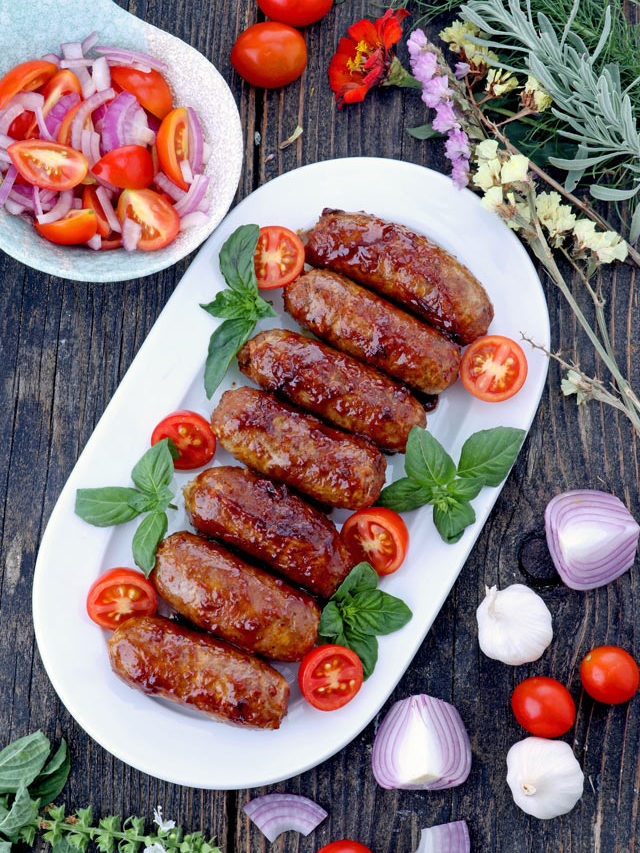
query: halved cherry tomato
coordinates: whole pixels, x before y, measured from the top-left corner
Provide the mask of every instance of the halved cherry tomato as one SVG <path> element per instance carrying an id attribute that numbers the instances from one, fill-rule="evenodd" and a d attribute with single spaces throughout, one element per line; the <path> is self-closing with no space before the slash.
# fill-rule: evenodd
<path id="1" fill-rule="evenodd" d="M 298 680 L 304 698 L 314 707 L 323 711 L 335 710 L 347 704 L 358 693 L 363 681 L 363 668 L 359 658 L 352 650 L 339 645 L 329 644 L 316 647 L 306 654 L 301 662 L 298 674 Z"/>
<path id="2" fill-rule="evenodd" d="M 169 178 L 178 186 L 187 191 L 189 186 L 184 179 L 179 163 L 188 159 L 190 142 L 189 137 L 188 112 L 186 108 L 176 108 L 167 114 L 163 120 L 156 136 L 156 145 L 159 162 L 162 169 Z"/>
<path id="3" fill-rule="evenodd" d="M 39 135 L 39 130 L 34 113 L 26 109 L 13 121 L 8 130 L 7 135 L 16 140 L 23 140 L 29 138 L 37 138 Z"/>
<path id="4" fill-rule="evenodd" d="M 216 439 L 209 423 L 202 416 L 192 411 L 184 410 L 173 413 L 162 420 L 155 428 L 151 437 L 151 446 L 165 438 L 170 438 L 174 443 L 178 451 L 178 458 L 174 460 L 174 468 L 181 470 L 191 469 L 201 467 L 211 461 L 216 449 Z"/>
<path id="5" fill-rule="evenodd" d="M 484 401 L 499 402 L 508 399 L 517 393 L 524 384 L 527 374 L 527 360 L 521 347 L 514 341 L 506 337 L 497 335 L 490 335 L 479 338 L 470 345 L 463 355 L 460 367 L 460 374 L 464 387 L 474 396 Z"/>
<path id="6" fill-rule="evenodd" d="M 624 649 L 613 646 L 602 646 L 594 649 L 585 656 L 580 667 L 580 674 L 583 685 L 587 693 L 595 700 L 607 704 L 619 704 L 629 701 L 636 693 L 640 684 L 640 672 L 637 664 L 633 657 Z"/>
<path id="7" fill-rule="evenodd" d="M 45 84 L 52 77 L 58 72 L 58 68 L 55 64 L 42 60 L 31 60 L 20 64 L 8 71 L 0 81 L 0 110 L 5 108 L 9 101 L 18 93 L 24 91 L 35 91 Z"/>
<path id="8" fill-rule="evenodd" d="M 93 210 L 96 216 L 97 224 L 97 233 L 102 237 L 107 237 L 110 233 L 111 229 L 97 196 L 97 189 L 93 186 L 86 186 L 83 191 L 82 204 L 84 209 Z"/>
<path id="9" fill-rule="evenodd" d="M 317 853 L 372 853 L 371 849 L 360 843 L 346 839 L 332 842 L 322 848 Z"/>
<path id="10" fill-rule="evenodd" d="M 154 250 L 164 247 L 174 239 L 180 229 L 180 219 L 174 208 L 157 193 L 149 189 L 134 190 L 124 189 L 120 196 L 117 207 L 117 215 L 122 223 L 127 216 L 142 225 L 143 232 L 136 248 L 144 250 Z"/>
<path id="11" fill-rule="evenodd" d="M 515 689 L 512 696 L 512 709 L 520 725 L 533 735 L 545 738 L 553 738 L 563 735 L 573 726 L 576 716 L 575 704 L 568 690 L 557 680 L 546 677 L 531 677 L 520 683 Z"/>
<path id="12" fill-rule="evenodd" d="M 405 559 L 409 542 L 409 532 L 401 516 L 392 510 L 381 507 L 373 507 L 357 511 L 346 520 L 340 532 L 340 536 L 348 551 L 354 564 L 364 561 L 369 562 L 379 575 L 386 575 L 395 572 Z"/>
<path id="13" fill-rule="evenodd" d="M 84 243 L 91 239 L 97 233 L 97 218 L 93 210 L 83 209 L 73 209 L 65 217 L 52 223 L 40 224 L 35 220 L 34 224 L 39 233 L 51 242 L 63 245 L 74 245 Z"/>
<path id="14" fill-rule="evenodd" d="M 157 71 L 152 69 L 147 73 L 134 68 L 125 66 L 111 66 L 111 80 L 121 89 L 125 90 L 135 95 L 142 107 L 159 119 L 163 119 L 172 109 L 172 94 L 163 76 Z"/>
<path id="15" fill-rule="evenodd" d="M 157 599 L 154 587 L 140 572 L 126 568 L 115 568 L 98 578 L 90 588 L 86 604 L 88 616 L 100 626 L 114 631 L 120 624 L 133 615 L 153 615 L 157 608 Z"/>
<path id="16" fill-rule="evenodd" d="M 260 229 L 258 241 L 254 257 L 255 270 L 259 289 L 271 289 L 281 287 L 294 280 L 301 273 L 305 259 L 305 251 L 301 240 L 294 232 L 282 226 L 267 226 Z"/>
<path id="17" fill-rule="evenodd" d="M 6 149 L 17 170 L 28 182 L 41 188 L 57 191 L 71 189 L 81 183 L 88 171 L 88 162 L 84 155 L 68 146 L 45 140 L 32 139 L 15 142 Z"/>
<path id="18" fill-rule="evenodd" d="M 251 85 L 267 88 L 275 88 L 287 85 L 302 75 L 307 63 L 307 51 L 305 41 L 301 34 L 294 28 L 285 24 L 273 22 L 261 22 L 252 25 L 242 32 L 236 41 L 231 53 L 231 63 L 238 73 Z"/>
<path id="19" fill-rule="evenodd" d="M 95 163 L 91 170 L 95 176 L 119 188 L 127 189 L 142 189 L 148 187 L 154 176 L 153 162 L 150 154 L 146 147 L 139 145 L 127 145 L 111 150 Z"/>
<path id="20" fill-rule="evenodd" d="M 73 93 L 82 94 L 82 88 L 80 82 L 74 73 L 70 69 L 65 69 L 60 71 L 52 77 L 42 91 L 45 101 L 43 107 L 43 115 L 46 117 L 52 108 L 63 96 Z"/>
<path id="21" fill-rule="evenodd" d="M 281 22 L 296 27 L 304 27 L 319 20 L 329 12 L 333 4 L 333 0 L 258 0 L 258 5 L 266 17 L 274 21 Z"/>

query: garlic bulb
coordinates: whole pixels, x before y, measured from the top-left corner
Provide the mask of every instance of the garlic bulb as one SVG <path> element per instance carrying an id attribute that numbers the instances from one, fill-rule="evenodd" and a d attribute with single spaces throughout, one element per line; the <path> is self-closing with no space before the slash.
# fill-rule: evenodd
<path id="1" fill-rule="evenodd" d="M 569 745 L 565 742 L 534 737 L 529 737 L 513 745 L 507 755 L 507 782 L 510 786 L 515 803 L 526 813 L 541 819 L 548 819 L 565 814 L 571 810 L 582 796 L 584 780 L 584 775 Z"/>
<path id="2" fill-rule="evenodd" d="M 538 660 L 552 641 L 553 635 L 551 614 L 543 600 L 532 590 L 523 584 L 513 584 L 501 591 L 495 586 L 486 589 L 486 598 L 477 609 L 478 637 L 481 650 L 489 657 L 511 665 L 520 665 Z"/>

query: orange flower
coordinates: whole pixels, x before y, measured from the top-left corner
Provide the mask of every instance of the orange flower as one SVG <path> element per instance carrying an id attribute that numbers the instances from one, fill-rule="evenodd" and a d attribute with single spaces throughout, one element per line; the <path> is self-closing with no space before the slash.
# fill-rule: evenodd
<path id="1" fill-rule="evenodd" d="M 401 23 L 409 14 L 405 8 L 394 10 L 390 9 L 374 23 L 367 19 L 362 19 L 350 27 L 348 31 L 349 38 L 341 38 L 337 50 L 330 63 L 328 71 L 330 84 L 340 107 L 345 103 L 362 102 L 370 89 L 378 85 L 397 83 L 396 79 L 391 81 L 389 76 L 406 73 L 396 58 L 393 47 L 402 37 Z M 399 68 L 392 68 L 396 63 Z"/>

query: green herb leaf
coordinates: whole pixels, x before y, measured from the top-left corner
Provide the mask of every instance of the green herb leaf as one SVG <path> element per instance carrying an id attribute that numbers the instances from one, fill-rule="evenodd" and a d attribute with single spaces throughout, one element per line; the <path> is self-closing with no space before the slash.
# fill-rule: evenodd
<path id="1" fill-rule="evenodd" d="M 405 477 L 398 480 L 383 489 L 377 501 L 377 505 L 392 509 L 397 512 L 413 510 L 431 502 L 433 491 L 431 487 L 421 485 L 409 477 Z"/>
<path id="2" fill-rule="evenodd" d="M 207 304 L 201 304 L 201 308 L 214 317 L 227 319 L 250 318 L 257 319 L 257 314 L 255 302 L 258 297 L 233 290 L 223 290 L 217 293 L 213 301 Z"/>
<path id="3" fill-rule="evenodd" d="M 329 639 L 339 634 L 343 631 L 343 622 L 338 605 L 333 601 L 329 601 L 322 610 L 321 616 L 318 628 L 318 634 L 324 638 Z"/>
<path id="4" fill-rule="evenodd" d="M 376 635 L 388 634 L 400 629 L 412 618 L 412 611 L 402 600 L 378 589 L 370 589 L 356 593 L 348 604 L 343 609 L 343 618 L 347 626 L 347 631 L 351 629 L 356 630 L 359 634 Z"/>
<path id="5" fill-rule="evenodd" d="M 21 828 L 18 834 L 18 841 L 23 842 L 29 846 L 33 846 L 35 841 L 36 835 L 36 827 L 32 824 L 30 824 Z M 1 847 L 0 852 L 1 853 Z"/>
<path id="6" fill-rule="evenodd" d="M 169 449 L 171 456 L 174 461 L 178 459 L 180 455 L 179 451 L 175 443 L 171 438 L 167 438 L 167 445 Z"/>
<path id="7" fill-rule="evenodd" d="M 131 508 L 135 509 L 137 514 L 148 512 L 156 507 L 157 500 L 156 496 L 134 490 L 134 494 L 129 499 L 128 503 Z"/>
<path id="8" fill-rule="evenodd" d="M 354 567 L 330 599 L 330 601 L 335 601 L 342 602 L 348 597 L 354 595 L 358 592 L 377 588 L 378 575 L 368 562 L 361 562 Z"/>
<path id="9" fill-rule="evenodd" d="M 66 783 L 70 771 L 71 761 L 66 741 L 62 739 L 58 749 L 51 758 L 29 787 L 30 796 L 35 799 L 39 799 L 45 805 L 53 801 L 62 791 Z"/>
<path id="10" fill-rule="evenodd" d="M 453 461 L 438 441 L 426 430 L 415 425 L 411 430 L 407 444 L 405 463 L 405 471 L 407 476 L 423 486 L 432 487 L 449 483 L 456 476 L 456 467 Z"/>
<path id="11" fill-rule="evenodd" d="M 526 434 L 524 430 L 507 427 L 496 427 L 492 429 L 479 431 L 470 436 L 463 446 L 458 467 L 458 476 L 465 479 L 480 479 L 488 486 L 498 486 L 506 477 L 516 458 L 524 440 Z"/>
<path id="12" fill-rule="evenodd" d="M 446 493 L 462 501 L 466 501 L 471 500 L 476 497 L 484 486 L 484 481 L 481 479 L 467 479 L 457 478 L 445 487 Z"/>
<path id="13" fill-rule="evenodd" d="M 226 319 L 212 334 L 209 345 L 204 374 L 205 389 L 208 399 L 212 396 L 224 377 L 231 361 L 240 348 L 247 342 L 255 327 L 255 320 L 239 319 Z"/>
<path id="14" fill-rule="evenodd" d="M 133 538 L 132 551 L 136 565 L 143 570 L 147 578 L 155 565 L 156 551 L 159 543 L 166 533 L 168 528 L 168 520 L 165 512 L 154 511 L 148 514 L 139 525 Z"/>
<path id="15" fill-rule="evenodd" d="M 375 636 L 364 634 L 350 628 L 345 631 L 343 645 L 353 650 L 361 660 L 363 667 L 364 680 L 367 680 L 374 670 L 378 659 L 378 642 Z"/>
<path id="16" fill-rule="evenodd" d="M 16 841 L 22 828 L 33 821 L 38 816 L 38 801 L 31 798 L 25 784 L 21 784 L 18 789 L 9 813 L 0 821 L 0 833 L 12 841 Z"/>
<path id="17" fill-rule="evenodd" d="M 73 849 L 66 838 L 63 835 L 57 842 L 52 845 L 52 849 L 51 853 L 72 853 Z"/>
<path id="18" fill-rule="evenodd" d="M 132 479 L 136 486 L 144 492 L 157 496 L 161 488 L 169 485 L 173 478 L 174 474 L 173 458 L 168 447 L 168 439 L 166 438 L 158 442 L 145 452 L 131 472 Z"/>
<path id="19" fill-rule="evenodd" d="M 443 540 L 449 544 L 453 544 L 459 540 L 463 534 L 466 527 L 475 522 L 476 517 L 472 505 L 466 501 L 455 501 L 455 503 L 449 503 L 447 507 L 434 506 L 433 513 L 433 518 L 435 525 Z"/>
<path id="20" fill-rule="evenodd" d="M 233 232 L 221 248 L 219 258 L 220 270 L 228 285 L 234 291 L 255 293 L 257 296 L 257 285 L 254 262 L 254 257 L 259 235 L 259 225 L 247 224 L 240 227 Z"/>
<path id="21" fill-rule="evenodd" d="M 18 739 L 7 746 L 0 752 L 0 793 L 16 793 L 21 787 L 25 787 L 32 783 L 44 766 L 50 751 L 50 742 L 41 731 L 37 731 L 32 734 Z"/>
<path id="22" fill-rule="evenodd" d="M 411 128 L 407 128 L 407 133 L 414 138 L 421 140 L 426 140 L 435 137 L 439 137 L 443 135 L 434 129 L 431 122 Z"/>
<path id="23" fill-rule="evenodd" d="M 258 319 L 266 317 L 273 317 L 277 316 L 276 312 L 271 304 L 260 297 L 258 297 L 255 302 L 255 309 Z"/>
<path id="24" fill-rule="evenodd" d="M 93 489 L 78 489 L 76 493 L 75 513 L 85 521 L 95 526 L 102 527 L 107 527 L 127 522 L 139 515 L 139 511 L 130 502 L 137 499 L 139 492 L 132 488 L 118 487 L 106 487 Z"/>

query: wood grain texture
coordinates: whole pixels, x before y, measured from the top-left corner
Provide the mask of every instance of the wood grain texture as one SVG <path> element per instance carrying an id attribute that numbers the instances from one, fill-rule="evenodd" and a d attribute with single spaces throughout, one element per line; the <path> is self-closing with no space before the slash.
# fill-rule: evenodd
<path id="1" fill-rule="evenodd" d="M 457 705 L 472 739 L 474 762 L 468 783 L 450 792 L 387 792 L 375 786 L 369 762 L 377 720 L 334 759 L 274 789 L 306 794 L 327 808 L 330 816 L 309 839 L 287 833 L 270 846 L 240 810 L 256 792 L 208 792 L 169 785 L 136 772 L 101 749 L 74 722 L 55 696 L 36 650 L 30 616 L 30 588 L 37 549 L 46 521 L 70 470 L 149 329 L 187 267 L 189 258 L 159 275 L 130 283 L 90 286 L 45 276 L 0 256 L 0 374 L 3 404 L 0 408 L 0 488 L 3 500 L 0 534 L 0 729 L 3 743 L 39 727 L 55 740 L 64 735 L 72 746 L 73 770 L 63 799 L 73 808 L 91 804 L 96 812 L 140 813 L 150 819 L 155 806 L 190 829 L 216 834 L 226 853 L 311 853 L 334 838 L 357 838 L 378 853 L 412 853 L 422 827 L 464 818 L 470 826 L 474 850 L 501 853 L 631 853 L 638 850 L 640 763 L 640 698 L 612 710 L 594 703 L 579 690 L 578 662 L 591 647 L 606 642 L 621 645 L 640 657 L 640 637 L 636 628 L 640 591 L 637 567 L 609 587 L 588 593 L 573 592 L 554 580 L 544 542 L 543 511 L 550 496 L 568 488 L 599 488 L 616 493 L 639 518 L 639 448 L 626 419 L 594 403 L 580 409 L 559 393 L 559 370 L 552 364 L 549 381 L 526 445 L 455 587 L 413 663 L 387 704 L 415 692 L 427 692 Z M 441 145 L 413 140 L 404 130 L 425 121 L 424 107 L 415 91 L 372 91 L 364 104 L 338 110 L 327 85 L 326 68 L 339 38 L 356 18 L 379 10 L 359 0 L 339 4 L 324 21 L 305 30 L 310 60 L 303 78 L 281 91 L 259 92 L 246 85 L 230 67 L 229 52 L 238 32 L 259 18 L 253 0 L 117 0 L 130 11 L 190 42 L 216 64 L 236 95 L 245 136 L 245 162 L 237 199 L 283 172 L 318 160 L 349 156 L 384 156 L 444 169 Z M 567 683 L 578 704 L 578 722 L 569 740 L 588 777 L 582 802 L 567 816 L 546 823 L 530 819 L 515 807 L 505 782 L 507 749 L 524 735 L 509 712 L 512 687 L 530 674 L 549 674 Z M 487 585 L 534 584 L 552 610 L 557 638 L 542 659 L 529 667 L 508 668 L 481 655 L 477 645 L 475 611 Z M 634 386 L 640 387 L 638 282 L 630 267 L 622 266 L 602 280 L 615 349 Z M 546 281 L 554 345 L 589 372 L 598 370 L 591 349 L 560 294 Z M 299 123 L 304 133 L 292 146 L 279 148 Z M 589 317 L 589 300 L 576 282 L 573 290 Z"/>

